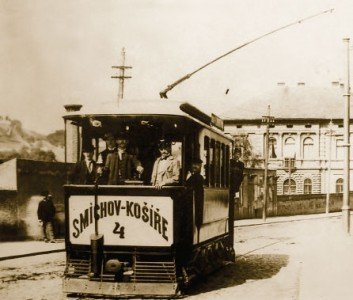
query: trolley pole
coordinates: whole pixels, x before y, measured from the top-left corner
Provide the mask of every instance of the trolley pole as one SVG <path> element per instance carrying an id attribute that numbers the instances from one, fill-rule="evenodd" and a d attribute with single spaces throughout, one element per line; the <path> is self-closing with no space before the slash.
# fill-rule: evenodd
<path id="1" fill-rule="evenodd" d="M 119 75 L 111 76 L 111 78 L 115 79 L 119 79 L 119 83 L 118 98 L 117 100 L 118 104 L 119 105 L 124 96 L 124 85 L 125 79 L 129 79 L 133 77 L 129 76 L 125 76 L 125 69 L 130 69 L 133 67 L 129 66 L 125 66 L 125 48 L 122 48 L 121 55 L 120 66 L 112 66 L 113 69 L 119 69 Z"/>
<path id="2" fill-rule="evenodd" d="M 325 211 L 327 215 L 329 212 L 329 207 L 330 195 L 331 189 L 330 191 L 331 179 L 331 165 L 332 157 L 331 159 L 332 153 L 332 137 L 333 137 L 335 133 L 333 129 L 333 126 L 332 119 L 329 124 L 328 129 L 326 133 L 329 138 L 328 160 L 327 173 L 327 178 L 326 197 L 326 209 Z"/>
<path id="3" fill-rule="evenodd" d="M 269 150 L 269 129 L 270 123 L 274 123 L 274 119 L 275 118 L 270 115 L 270 105 L 268 105 L 267 114 L 267 115 L 262 117 L 262 123 L 266 123 L 265 144 L 265 149 L 264 153 L 265 157 L 264 162 L 264 194 L 263 203 L 262 218 L 265 223 L 266 219 L 267 213 L 268 191 L 268 170 Z"/>
<path id="4" fill-rule="evenodd" d="M 343 221 L 344 231 L 349 234 L 350 232 L 350 208 L 349 201 L 350 179 L 350 123 L 349 125 L 350 119 L 350 69 L 349 62 L 350 64 L 349 55 L 349 38 L 344 38 L 343 40 L 345 47 L 346 55 L 346 59 L 345 86 L 345 92 L 343 96 L 345 100 L 344 103 L 344 145 L 345 149 L 344 156 L 344 171 L 343 194 L 342 219 Z"/>

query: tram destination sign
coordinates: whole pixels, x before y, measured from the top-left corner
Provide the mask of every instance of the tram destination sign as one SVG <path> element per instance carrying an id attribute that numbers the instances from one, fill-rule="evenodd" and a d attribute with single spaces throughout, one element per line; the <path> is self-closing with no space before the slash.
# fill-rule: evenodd
<path id="1" fill-rule="evenodd" d="M 170 246 L 173 242 L 173 202 L 170 197 L 120 196 L 98 196 L 98 201 L 96 207 L 94 203 L 94 196 L 90 195 L 74 195 L 69 198 L 69 226 L 70 240 L 72 244 L 90 245 L 90 235 L 95 233 L 95 220 L 97 219 L 98 233 L 104 235 L 104 245 L 139 246 Z"/>

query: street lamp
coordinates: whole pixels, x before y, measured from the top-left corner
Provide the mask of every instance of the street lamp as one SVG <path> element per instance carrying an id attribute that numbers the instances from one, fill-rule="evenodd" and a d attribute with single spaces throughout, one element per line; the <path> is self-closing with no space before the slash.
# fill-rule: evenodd
<path id="1" fill-rule="evenodd" d="M 344 171 L 343 194 L 342 218 L 343 220 L 344 229 L 348 234 L 350 231 L 350 212 L 349 199 L 350 177 L 350 128 L 349 124 L 350 120 L 350 79 L 349 56 L 349 38 L 344 38 L 343 41 L 345 45 L 346 57 L 346 62 L 345 87 L 345 92 L 343 96 L 345 100 L 344 103 L 344 145 L 345 149 L 344 158 Z"/>
<path id="2" fill-rule="evenodd" d="M 329 142 L 328 157 L 327 176 L 326 196 L 326 209 L 325 211 L 327 215 L 329 212 L 330 191 L 331 179 L 331 164 L 332 140 L 332 136 L 334 136 L 335 132 L 333 129 L 333 125 L 332 120 L 331 120 L 328 126 L 328 128 L 325 134 L 328 136 L 329 136 Z"/>

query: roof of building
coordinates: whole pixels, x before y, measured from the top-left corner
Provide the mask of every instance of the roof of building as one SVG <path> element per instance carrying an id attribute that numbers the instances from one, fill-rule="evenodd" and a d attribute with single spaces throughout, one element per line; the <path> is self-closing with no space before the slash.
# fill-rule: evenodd
<path id="1" fill-rule="evenodd" d="M 343 119 L 344 105 L 343 99 L 344 89 L 339 85 L 329 87 L 325 88 L 302 85 L 292 87 L 284 85 L 280 85 L 267 92 L 263 92 L 255 96 L 249 96 L 248 99 L 241 99 L 238 105 L 234 105 L 231 109 L 228 108 L 221 116 L 226 120 L 243 119 L 259 119 L 266 114 L 268 104 L 271 108 L 271 115 L 276 118 L 291 119 L 303 119 L 307 118 L 314 119 Z"/>

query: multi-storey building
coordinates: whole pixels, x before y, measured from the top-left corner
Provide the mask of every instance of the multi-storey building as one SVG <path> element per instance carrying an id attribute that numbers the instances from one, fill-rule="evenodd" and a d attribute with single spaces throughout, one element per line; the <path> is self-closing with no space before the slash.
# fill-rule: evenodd
<path id="1" fill-rule="evenodd" d="M 225 125 L 226 131 L 233 135 L 236 139 L 240 137 L 250 143 L 253 156 L 259 158 L 263 166 L 265 143 L 266 125 L 263 121 L 262 116 L 266 115 L 267 104 L 271 106 L 271 115 L 275 117 L 275 122 L 270 124 L 269 135 L 269 168 L 277 171 L 277 195 L 286 194 L 337 193 L 342 192 L 343 186 L 343 118 L 344 102 L 342 85 L 337 82 L 333 82 L 331 88 L 313 88 L 301 83 L 294 87 L 289 87 L 283 83 L 278 84 L 275 90 L 264 94 L 260 97 L 254 97 L 241 106 L 225 115 Z M 351 178 L 353 178 L 353 166 L 351 162 Z M 351 139 L 353 142 L 353 136 L 351 131 Z M 351 161 L 353 156 L 351 150 Z"/>

